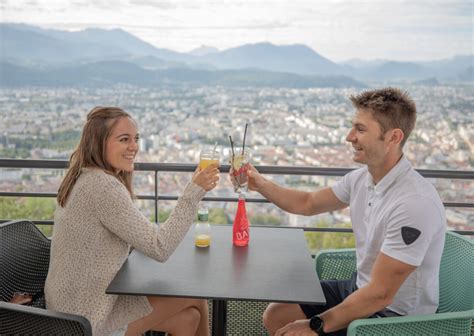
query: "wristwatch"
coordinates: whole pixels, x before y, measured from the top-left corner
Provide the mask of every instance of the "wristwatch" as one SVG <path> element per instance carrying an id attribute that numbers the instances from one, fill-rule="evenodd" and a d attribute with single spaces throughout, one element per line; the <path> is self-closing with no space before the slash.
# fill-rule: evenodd
<path id="1" fill-rule="evenodd" d="M 324 336 L 327 334 L 325 334 L 323 329 L 324 325 L 324 321 L 318 316 L 320 315 L 316 315 L 310 318 L 310 328 L 314 331 L 320 336 Z"/>

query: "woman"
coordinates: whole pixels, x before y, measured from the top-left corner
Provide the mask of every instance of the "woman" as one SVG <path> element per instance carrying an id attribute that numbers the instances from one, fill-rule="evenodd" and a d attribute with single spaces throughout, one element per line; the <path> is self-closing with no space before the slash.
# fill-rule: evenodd
<path id="1" fill-rule="evenodd" d="M 195 172 L 190 183 L 186 187 L 175 208 L 166 222 L 158 226 L 150 222 L 133 203 L 132 176 L 139 137 L 136 124 L 127 112 L 115 107 L 96 107 L 88 114 L 79 145 L 71 156 L 69 168 L 58 192 L 58 206 L 55 213 L 55 222 L 51 250 L 51 260 L 45 287 L 46 300 L 48 309 L 85 316 L 91 322 L 94 335 L 139 335 L 148 330 L 160 330 L 175 335 L 209 335 L 208 309 L 206 300 L 156 297 L 105 295 L 106 288 L 127 258 L 131 247 L 162 263 L 170 256 L 183 238 L 194 220 L 198 204 L 206 192 L 214 188 L 219 178 L 217 166 L 212 166 Z"/>

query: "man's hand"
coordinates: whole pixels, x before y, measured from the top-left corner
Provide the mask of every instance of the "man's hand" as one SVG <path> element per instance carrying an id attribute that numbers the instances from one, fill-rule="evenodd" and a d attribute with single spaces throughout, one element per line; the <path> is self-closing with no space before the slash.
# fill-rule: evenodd
<path id="1" fill-rule="evenodd" d="M 263 186 L 265 184 L 266 180 L 258 171 L 253 165 L 249 164 L 249 168 L 246 173 L 248 178 L 248 186 L 249 190 L 255 191 L 259 192 Z"/>
<path id="2" fill-rule="evenodd" d="M 256 191 L 259 192 L 263 186 L 263 185 L 266 181 L 266 180 L 257 170 L 254 166 L 249 163 L 248 166 L 248 170 L 245 171 L 246 177 L 248 180 L 248 189 L 252 191 Z M 234 175 L 234 170 L 232 166 L 233 165 L 231 165 L 229 173 L 230 180 L 235 188 L 239 185 L 239 177 Z"/>
<path id="3" fill-rule="evenodd" d="M 279 329 L 275 334 L 275 336 L 293 336 L 291 335 L 298 336 L 313 336 L 318 335 L 310 328 L 308 319 L 305 320 L 297 320 Z"/>

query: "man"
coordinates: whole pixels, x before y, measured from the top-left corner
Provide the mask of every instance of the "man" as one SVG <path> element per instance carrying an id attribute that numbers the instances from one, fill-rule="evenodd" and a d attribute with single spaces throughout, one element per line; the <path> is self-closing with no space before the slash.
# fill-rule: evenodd
<path id="1" fill-rule="evenodd" d="M 266 179 L 252 166 L 248 173 L 250 190 L 257 191 L 280 208 L 291 213 L 309 216 L 350 207 L 351 220 L 356 242 L 357 262 L 357 274 L 349 281 L 322 281 L 322 286 L 327 302 L 326 306 L 319 306 L 273 303 L 268 306 L 263 316 L 265 326 L 271 335 L 344 335 L 350 322 L 359 318 L 425 314 L 435 313 L 438 305 L 438 273 L 444 242 L 446 223 L 443 205 L 434 187 L 415 171 L 403 154 L 402 149 L 415 124 L 416 118 L 416 105 L 407 93 L 393 87 L 365 92 L 350 98 L 356 110 L 346 140 L 352 144 L 353 160 L 366 166 L 349 173 L 333 186 L 312 192 L 306 192 L 281 187 Z"/>

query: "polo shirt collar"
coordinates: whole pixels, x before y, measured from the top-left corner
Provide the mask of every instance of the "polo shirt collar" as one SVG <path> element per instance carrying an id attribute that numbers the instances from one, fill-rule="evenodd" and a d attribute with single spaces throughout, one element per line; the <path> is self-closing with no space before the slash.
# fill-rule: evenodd
<path id="1" fill-rule="evenodd" d="M 375 185 L 374 185 L 372 176 L 370 174 L 367 174 L 367 182 L 366 184 L 369 189 L 373 189 L 377 193 L 384 193 L 390 186 L 395 181 L 402 175 L 407 173 L 411 168 L 411 164 L 403 154 L 399 161 L 380 181 Z"/>

